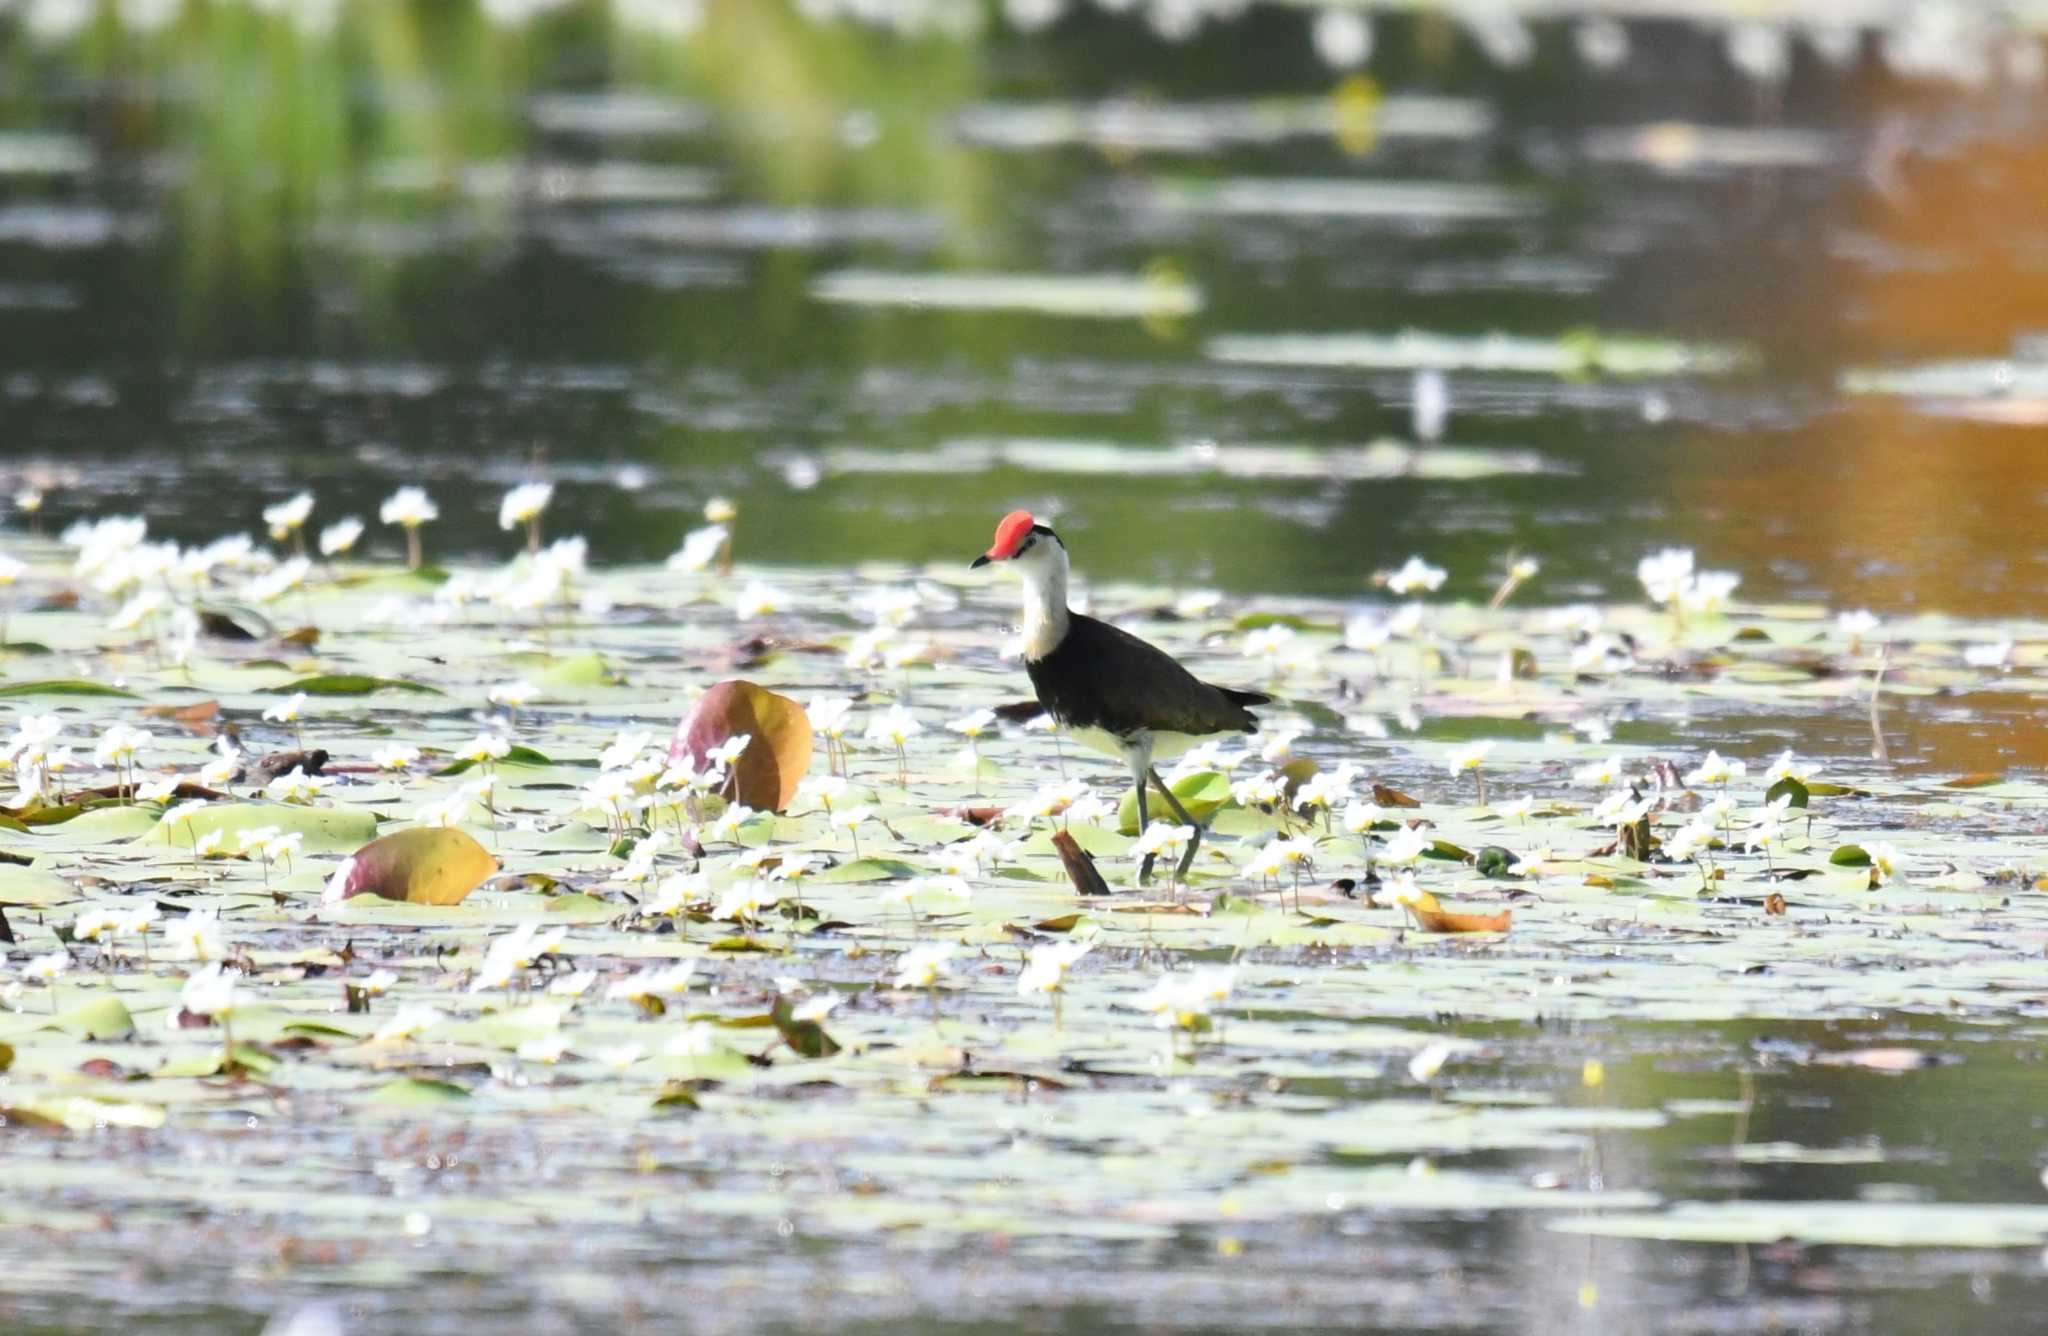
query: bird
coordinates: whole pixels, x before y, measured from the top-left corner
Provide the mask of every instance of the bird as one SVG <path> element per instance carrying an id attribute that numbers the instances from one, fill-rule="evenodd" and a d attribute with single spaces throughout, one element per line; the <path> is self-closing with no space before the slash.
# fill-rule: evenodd
<path id="1" fill-rule="evenodd" d="M 1154 767 L 1155 760 L 1172 758 L 1214 734 L 1255 733 L 1260 723 L 1249 707 L 1270 704 L 1271 696 L 1204 683 L 1163 650 L 1126 631 L 1068 608 L 1069 560 L 1064 543 L 1050 526 L 1037 522 L 1029 511 L 1015 510 L 999 521 L 991 546 L 969 564 L 972 569 L 1004 561 L 1022 580 L 1024 663 L 1041 708 L 1076 742 L 1124 761 L 1134 783 L 1140 831 L 1149 826 L 1147 788 L 1155 785 L 1178 821 L 1196 832 L 1183 851 L 1176 875 L 1184 877 L 1193 862 L 1202 831 Z M 1140 867 L 1140 885 L 1150 880 L 1155 855 L 1146 854 Z"/>

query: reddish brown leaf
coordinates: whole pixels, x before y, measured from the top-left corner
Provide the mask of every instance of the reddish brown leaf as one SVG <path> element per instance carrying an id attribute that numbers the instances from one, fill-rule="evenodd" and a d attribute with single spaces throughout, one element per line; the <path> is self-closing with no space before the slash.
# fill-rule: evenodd
<path id="1" fill-rule="evenodd" d="M 1404 906 L 1422 931 L 1448 933 L 1509 932 L 1512 910 L 1503 910 L 1495 914 L 1476 914 L 1446 911 L 1432 894 L 1425 892 Z"/>
<path id="2" fill-rule="evenodd" d="M 1421 805 L 1420 801 L 1400 791 L 1375 781 L 1372 787 L 1375 802 L 1382 807 L 1416 808 Z"/>
<path id="3" fill-rule="evenodd" d="M 472 890 L 498 870 L 499 862 L 472 837 L 458 829 L 433 827 L 403 829 L 373 840 L 354 853 L 323 897 L 329 903 L 365 894 L 418 904 L 447 905 L 458 903 Z"/>
<path id="4" fill-rule="evenodd" d="M 671 763 L 687 760 L 693 767 L 704 767 L 709 752 L 733 737 L 748 735 L 751 740 L 734 765 L 731 795 L 738 801 L 756 809 L 779 812 L 785 809 L 809 768 L 813 753 L 813 733 L 807 716 L 799 703 L 745 680 L 727 680 L 710 688 L 677 727 L 669 753 Z"/>
<path id="5" fill-rule="evenodd" d="M 1090 855 L 1080 847 L 1068 831 L 1060 830 L 1053 835 L 1053 843 L 1061 859 L 1066 872 L 1079 894 L 1086 896 L 1110 894 L 1110 890 Z"/>

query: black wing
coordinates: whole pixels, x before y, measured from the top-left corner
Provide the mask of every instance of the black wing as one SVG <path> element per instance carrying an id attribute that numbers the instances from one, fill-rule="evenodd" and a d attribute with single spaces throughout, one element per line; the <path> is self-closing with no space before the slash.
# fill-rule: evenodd
<path id="1" fill-rule="evenodd" d="M 1072 613 L 1067 634 L 1051 654 L 1025 665 L 1041 704 L 1059 723 L 1072 728 L 1100 728 L 1119 735 L 1143 729 L 1199 735 L 1226 732 L 1256 732 L 1259 723 L 1246 707 L 1270 701 L 1261 693 L 1236 691 L 1201 682 L 1169 655 L 1135 636 L 1096 619 Z"/>

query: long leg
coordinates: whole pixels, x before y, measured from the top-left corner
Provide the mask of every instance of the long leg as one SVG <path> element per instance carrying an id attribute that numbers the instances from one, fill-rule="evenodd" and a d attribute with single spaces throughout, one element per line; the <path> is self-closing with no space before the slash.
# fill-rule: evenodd
<path id="1" fill-rule="evenodd" d="M 1194 832 L 1180 860 L 1176 874 L 1177 878 L 1184 880 L 1191 866 L 1198 848 L 1203 828 L 1191 817 L 1167 783 L 1161 778 L 1155 768 L 1148 767 L 1147 774 L 1151 784 L 1156 785 L 1176 819 Z M 1141 781 L 1140 791 L 1142 796 L 1144 786 Z"/>
<path id="2" fill-rule="evenodd" d="M 1139 733 L 1121 739 L 1123 755 L 1135 786 L 1139 832 L 1141 836 L 1149 823 L 1149 813 L 1146 790 L 1153 749 L 1151 738 L 1147 734 Z M 1156 855 L 1148 853 L 1142 859 L 1139 872 L 1139 885 L 1145 885 L 1149 883 Z"/>
<path id="3" fill-rule="evenodd" d="M 1142 835 L 1149 823 L 1146 778 L 1141 774 L 1137 779 L 1135 788 L 1139 830 Z M 1148 884 L 1155 860 L 1155 854 L 1148 853 L 1142 858 L 1139 875 L 1140 885 Z"/>

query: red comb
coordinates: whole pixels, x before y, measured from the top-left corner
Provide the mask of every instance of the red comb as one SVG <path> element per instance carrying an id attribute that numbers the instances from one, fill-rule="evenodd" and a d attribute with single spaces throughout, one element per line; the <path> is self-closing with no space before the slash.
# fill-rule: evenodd
<path id="1" fill-rule="evenodd" d="M 1030 512 L 1023 510 L 1018 510 L 1010 513 L 1001 520 L 996 530 L 992 546 L 987 551 L 986 556 L 992 560 L 1004 559 L 1012 556 L 1033 528 L 1035 522 Z"/>

